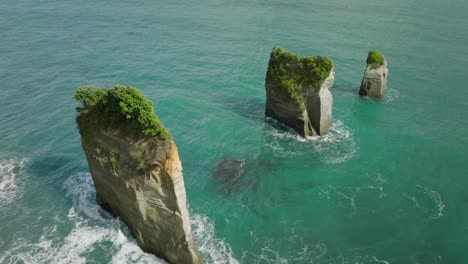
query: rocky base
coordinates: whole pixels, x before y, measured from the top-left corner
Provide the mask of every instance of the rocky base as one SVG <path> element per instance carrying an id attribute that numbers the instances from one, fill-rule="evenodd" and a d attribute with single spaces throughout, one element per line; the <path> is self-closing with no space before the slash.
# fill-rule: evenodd
<path id="1" fill-rule="evenodd" d="M 331 126 L 333 101 L 332 96 L 329 90 L 333 84 L 334 80 L 333 62 L 330 58 L 322 56 L 316 56 L 302 57 L 281 48 L 273 48 L 271 53 L 265 80 L 266 98 L 266 105 L 265 116 L 271 117 L 288 126 L 293 128 L 302 136 L 322 135 L 328 132 Z"/>
<path id="2" fill-rule="evenodd" d="M 362 96 L 367 96 L 371 98 L 383 98 L 385 90 L 387 81 L 388 72 L 387 63 L 385 59 L 384 62 L 381 66 L 377 68 L 373 68 L 372 65 L 368 64 L 365 71 L 360 88 L 359 94 Z"/>
<path id="3" fill-rule="evenodd" d="M 186 196 L 182 172 L 182 168 L 177 149 L 172 138 L 157 140 L 152 136 L 137 135 L 125 130 L 125 125 L 120 129 L 111 129 L 99 127 L 93 127 L 91 132 L 86 121 L 86 117 L 78 118 L 78 123 L 82 137 L 82 144 L 96 189 L 98 203 L 107 210 L 124 221 L 132 232 L 141 248 L 146 252 L 152 253 L 174 264 L 196 264 L 204 262 L 198 252 L 191 230 L 186 203 Z"/>
<path id="4" fill-rule="evenodd" d="M 333 98 L 330 89 L 334 82 L 334 72 L 333 69 L 319 88 L 311 87 L 307 88 L 302 98 L 299 102 L 286 97 L 275 88 L 273 84 L 266 84 L 266 108 L 265 115 L 271 117 L 296 130 L 300 135 L 305 136 L 323 135 L 327 133 L 331 127 L 332 123 L 332 114 Z"/>

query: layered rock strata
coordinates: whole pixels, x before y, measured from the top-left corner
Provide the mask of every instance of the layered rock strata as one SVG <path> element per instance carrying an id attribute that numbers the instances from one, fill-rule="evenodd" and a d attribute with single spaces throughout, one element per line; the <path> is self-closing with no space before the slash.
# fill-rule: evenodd
<path id="1" fill-rule="evenodd" d="M 361 84 L 359 94 L 362 96 L 367 96 L 371 98 L 383 98 L 386 86 L 388 74 L 387 62 L 384 56 L 377 51 L 371 50 L 368 54 L 367 60 L 367 64 Z"/>
<path id="2" fill-rule="evenodd" d="M 187 207 L 182 168 L 177 148 L 171 136 L 154 115 L 152 104 L 146 100 L 138 89 L 124 86 L 116 86 L 110 89 L 103 89 L 92 87 L 80 88 L 75 95 L 75 99 L 82 103 L 77 120 L 83 147 L 96 190 L 96 199 L 99 204 L 114 215 L 119 217 L 126 223 L 143 250 L 161 257 L 174 264 L 197 264 L 203 262 L 198 251 L 191 229 Z"/>
<path id="3" fill-rule="evenodd" d="M 266 105 L 265 116 L 271 117 L 288 126 L 294 129 L 303 136 L 323 135 L 327 133 L 331 127 L 332 123 L 332 113 L 333 99 L 330 89 L 334 82 L 333 62 L 330 58 L 321 56 L 309 57 L 300 57 L 281 48 L 273 48 L 271 53 L 265 81 L 266 97 Z"/>

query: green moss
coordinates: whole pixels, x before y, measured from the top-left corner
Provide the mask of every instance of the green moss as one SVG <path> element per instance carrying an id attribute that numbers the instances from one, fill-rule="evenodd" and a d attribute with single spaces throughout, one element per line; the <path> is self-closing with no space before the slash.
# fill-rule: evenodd
<path id="1" fill-rule="evenodd" d="M 384 64 L 384 59 L 383 55 L 379 52 L 375 50 L 370 50 L 366 61 L 368 65 L 371 65 L 371 68 L 374 69 L 378 68 Z"/>
<path id="2" fill-rule="evenodd" d="M 117 166 L 118 164 L 119 166 L 119 162 L 114 152 L 111 152 L 110 157 L 110 159 L 109 159 L 111 163 L 113 169 L 114 167 L 114 170 Z"/>
<path id="3" fill-rule="evenodd" d="M 323 82 L 329 75 L 333 67 L 333 63 L 330 58 L 321 56 L 307 57 L 301 57 L 293 53 L 287 51 L 281 48 L 273 48 L 270 57 L 266 79 L 266 83 L 272 85 L 272 87 L 295 101 L 300 102 L 306 88 L 313 87 L 319 90 Z"/>
<path id="4" fill-rule="evenodd" d="M 81 103 L 81 107 L 76 108 L 79 113 L 78 119 L 82 118 L 86 118 L 88 123 L 92 126 L 100 125 L 109 128 L 121 126 L 123 124 L 128 124 L 131 128 L 148 136 L 155 136 L 159 138 L 169 138 L 169 133 L 157 118 L 153 111 L 153 106 L 151 102 L 147 100 L 139 89 L 127 86 L 118 85 L 111 88 L 82 87 L 77 90 L 74 96 L 76 101 Z"/>
<path id="5" fill-rule="evenodd" d="M 106 157 L 96 156 L 96 160 L 98 161 L 101 166 L 105 166 L 108 162 L 108 159 Z"/>

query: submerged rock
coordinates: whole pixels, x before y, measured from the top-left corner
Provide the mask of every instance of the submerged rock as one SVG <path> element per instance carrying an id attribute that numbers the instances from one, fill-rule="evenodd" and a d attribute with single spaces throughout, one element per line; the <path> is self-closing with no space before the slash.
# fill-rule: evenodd
<path id="1" fill-rule="evenodd" d="M 292 53 L 280 48 L 273 48 L 271 53 L 265 82 L 266 96 L 266 108 L 265 115 L 273 118 L 293 128 L 303 136 L 322 135 L 328 132 L 332 124 L 332 114 L 333 98 L 330 89 L 334 82 L 333 62 L 330 58 L 321 56 L 309 57 L 300 57 Z"/>
<path id="2" fill-rule="evenodd" d="M 387 62 L 382 54 L 375 50 L 371 50 L 368 54 L 367 60 L 367 64 L 362 81 L 360 88 L 359 94 L 362 96 L 367 96 L 371 98 L 383 98 L 386 86 L 388 73 Z"/>
<path id="3" fill-rule="evenodd" d="M 257 191 L 260 181 L 261 176 L 266 175 L 278 169 L 278 165 L 270 159 L 258 158 L 247 160 L 241 160 L 228 157 L 224 157 L 218 161 L 214 167 L 212 177 L 213 177 L 216 190 L 227 195 L 234 195 L 248 191 Z"/>
<path id="4" fill-rule="evenodd" d="M 215 179 L 224 183 L 235 183 L 239 181 L 245 173 L 245 161 L 228 158 L 224 158 L 218 162 L 214 171 L 213 176 Z"/>
<path id="5" fill-rule="evenodd" d="M 154 114 L 151 102 L 146 99 L 138 89 L 124 86 L 116 86 L 109 89 L 90 87 L 79 88 L 74 99 L 82 103 L 77 120 L 83 147 L 96 189 L 96 197 L 98 204 L 123 220 L 128 226 L 142 249 L 165 259 L 171 263 L 194 264 L 203 263 L 192 234 L 186 202 L 186 196 L 181 164 L 176 146 L 172 138 Z"/>

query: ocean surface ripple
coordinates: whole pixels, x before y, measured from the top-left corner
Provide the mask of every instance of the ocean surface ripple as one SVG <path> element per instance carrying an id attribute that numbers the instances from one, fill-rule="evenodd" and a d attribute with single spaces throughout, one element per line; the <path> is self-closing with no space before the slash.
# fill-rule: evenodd
<path id="1" fill-rule="evenodd" d="M 174 137 L 182 162 L 192 228 L 201 253 L 208 264 L 333 263 L 422 263 L 427 264 L 468 263 L 468 212 L 467 208 L 468 136 L 468 89 L 464 88 L 468 63 L 468 1 L 403 0 L 383 1 L 360 0 L 272 1 L 183 0 L 171 1 L 99 1 L 18 0 L 0 2 L 0 263 L 165 263 L 161 259 L 141 251 L 125 225 L 102 210 L 95 201 L 95 193 L 75 122 L 76 114 L 73 93 L 79 86 L 90 85 L 105 87 L 122 84 L 138 87 L 154 104 L 155 112 Z M 333 88 L 333 128 L 325 136 L 302 138 L 290 129 L 265 116 L 265 77 L 271 47 L 282 47 L 303 56 L 324 55 L 333 58 L 336 76 Z M 358 95 L 368 49 L 377 49 L 385 55 L 389 66 L 388 86 L 383 100 L 372 100 Z M 219 182 L 213 174 L 217 163 L 226 157 L 245 161 L 245 173 L 237 182 Z"/>

